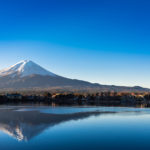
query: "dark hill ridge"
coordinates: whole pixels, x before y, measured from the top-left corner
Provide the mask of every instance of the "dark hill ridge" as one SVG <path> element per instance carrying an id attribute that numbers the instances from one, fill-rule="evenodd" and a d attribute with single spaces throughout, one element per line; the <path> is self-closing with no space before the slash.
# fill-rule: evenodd
<path id="1" fill-rule="evenodd" d="M 80 80 L 66 78 L 61 76 L 59 76 L 53 73 L 48 71 L 40 66 L 31 61 L 24 60 L 12 66 L 7 69 L 0 71 L 0 90 L 5 90 L 9 89 L 13 90 L 30 89 L 36 89 L 34 88 L 43 89 L 58 89 L 75 90 L 79 90 L 90 91 L 88 90 L 97 91 L 121 91 L 140 92 L 146 92 L 150 91 L 150 89 L 139 87 L 140 86 L 131 87 L 108 85 L 103 85 L 95 83 L 95 84 L 88 82 Z"/>

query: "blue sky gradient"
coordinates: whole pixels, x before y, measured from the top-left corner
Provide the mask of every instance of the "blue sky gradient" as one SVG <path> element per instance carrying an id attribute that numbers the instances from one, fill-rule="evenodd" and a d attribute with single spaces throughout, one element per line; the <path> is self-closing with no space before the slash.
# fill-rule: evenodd
<path id="1" fill-rule="evenodd" d="M 150 61 L 150 18 L 149 20 L 150 12 L 150 2 L 147 0 L 112 0 L 34 0 L 6 0 L 4 1 L 0 1 L 0 69 L 4 68 L 17 62 L 23 59 L 29 59 L 34 61 L 49 70 L 60 75 L 67 77 L 80 79 L 103 84 L 107 84 L 131 86 L 138 85 L 150 88 L 150 71 L 149 67 Z"/>

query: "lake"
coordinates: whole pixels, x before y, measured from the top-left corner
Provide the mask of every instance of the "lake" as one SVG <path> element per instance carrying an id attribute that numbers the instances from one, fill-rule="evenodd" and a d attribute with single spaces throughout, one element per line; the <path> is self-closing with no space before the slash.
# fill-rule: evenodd
<path id="1" fill-rule="evenodd" d="M 136 108 L 114 107 L 64 107 L 32 106 L 0 106 L 0 150 L 29 150 L 33 149 L 38 150 L 79 150 L 128 150 L 150 150 L 150 145 L 149 143 L 150 139 L 150 108 Z"/>

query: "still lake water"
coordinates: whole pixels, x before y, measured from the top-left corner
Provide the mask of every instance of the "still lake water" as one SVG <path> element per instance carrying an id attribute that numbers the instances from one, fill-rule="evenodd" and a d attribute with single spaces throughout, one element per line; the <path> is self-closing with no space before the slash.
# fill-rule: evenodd
<path id="1" fill-rule="evenodd" d="M 6 106 L 0 106 L 0 150 L 41 150 L 79 150 L 83 149 L 88 150 L 140 150 L 150 150 L 150 108 L 132 108 L 110 107 L 28 107 L 22 106 L 18 107 Z"/>

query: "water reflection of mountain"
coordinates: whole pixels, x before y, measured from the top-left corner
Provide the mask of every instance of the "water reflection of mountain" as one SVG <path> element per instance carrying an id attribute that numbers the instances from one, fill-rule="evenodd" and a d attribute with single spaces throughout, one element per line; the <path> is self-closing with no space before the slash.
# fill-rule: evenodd
<path id="1" fill-rule="evenodd" d="M 94 112 L 70 114 L 51 114 L 41 113 L 37 111 L 27 112 L 29 111 L 23 112 L 19 112 L 11 110 L 0 110 L 0 130 L 6 133 L 20 141 L 24 141 L 23 140 L 27 141 L 39 134 L 49 127 L 51 127 L 60 123 L 71 120 L 82 119 L 90 116 L 91 115 L 96 115 L 100 114 L 98 112 Z"/>

